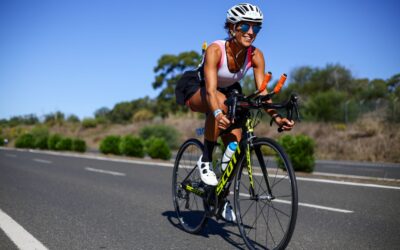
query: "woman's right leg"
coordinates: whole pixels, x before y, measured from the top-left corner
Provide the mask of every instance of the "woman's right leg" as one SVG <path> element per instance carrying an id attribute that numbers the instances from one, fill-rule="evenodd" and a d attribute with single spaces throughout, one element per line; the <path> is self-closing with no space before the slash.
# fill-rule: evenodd
<path id="1" fill-rule="evenodd" d="M 218 181 L 211 165 L 213 149 L 217 140 L 220 131 L 219 130 L 214 117 L 212 113 L 209 109 L 206 97 L 205 88 L 203 87 L 198 90 L 189 100 L 187 104 L 192 111 L 204 113 L 207 115 L 205 123 L 205 128 L 204 151 L 203 156 L 199 160 L 197 164 L 199 168 L 201 178 L 203 182 L 209 185 L 215 186 L 218 182 Z M 217 97 L 220 105 L 219 105 L 222 110 L 226 109 L 223 101 L 227 98 L 221 92 L 217 92 Z"/>

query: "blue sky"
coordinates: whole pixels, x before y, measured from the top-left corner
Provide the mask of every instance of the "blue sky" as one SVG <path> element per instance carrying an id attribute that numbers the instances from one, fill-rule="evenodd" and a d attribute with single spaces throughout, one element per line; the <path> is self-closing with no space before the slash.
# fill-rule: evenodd
<path id="1" fill-rule="evenodd" d="M 153 68 L 162 54 L 177 54 L 184 51 L 195 50 L 200 51 L 202 41 L 211 42 L 226 36 L 223 26 L 226 10 L 238 2 L 209 0 L 197 1 L 158 0 L 134 1 L 77 0 L 59 1 L 1 0 L 0 5 L 0 118 L 8 118 L 17 115 L 35 114 L 39 116 L 60 110 L 67 115 L 76 113 L 80 118 L 93 116 L 94 111 L 102 107 L 112 108 L 118 102 L 131 100 L 146 96 L 155 97 L 159 91 L 151 89 L 154 78 Z M 332 1 L 310 0 L 259 0 L 250 2 L 262 8 L 265 18 L 263 27 L 254 44 L 263 51 L 266 59 L 267 70 L 279 75 L 300 66 L 324 67 L 328 63 L 339 63 L 350 69 L 356 78 L 388 78 L 400 72 L 400 0 L 340 0 Z"/>

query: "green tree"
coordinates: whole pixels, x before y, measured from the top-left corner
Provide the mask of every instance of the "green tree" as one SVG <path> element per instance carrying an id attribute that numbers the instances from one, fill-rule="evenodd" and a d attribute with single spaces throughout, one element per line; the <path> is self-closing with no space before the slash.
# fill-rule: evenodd
<path id="1" fill-rule="evenodd" d="M 60 111 L 56 111 L 58 112 L 52 113 L 45 115 L 45 119 L 44 121 L 47 125 L 51 126 L 56 125 L 62 125 L 64 123 L 65 119 L 65 114 Z"/>
<path id="2" fill-rule="evenodd" d="M 152 85 L 154 89 L 162 89 L 156 100 L 157 102 L 157 113 L 164 117 L 168 116 L 168 113 L 174 113 L 179 110 L 184 110 L 175 102 L 175 87 L 178 80 L 184 71 L 198 66 L 201 60 L 201 55 L 195 51 L 191 51 L 187 52 L 183 52 L 177 55 L 173 55 L 169 54 L 163 55 L 158 61 L 157 65 L 154 69 L 155 74 L 156 72 L 155 80 Z"/>
<path id="3" fill-rule="evenodd" d="M 97 109 L 94 113 L 94 115 L 96 119 L 99 118 L 104 118 L 108 117 L 109 113 L 110 113 L 110 109 L 106 107 L 104 107 Z"/>
<path id="4" fill-rule="evenodd" d="M 111 111 L 109 115 L 110 116 L 110 120 L 114 123 L 127 123 L 131 118 L 133 113 L 132 104 L 131 102 L 119 102 L 121 103 L 117 103 Z"/>
<path id="5" fill-rule="evenodd" d="M 73 114 L 69 115 L 67 118 L 67 122 L 74 123 L 79 123 L 80 121 L 79 117 Z"/>

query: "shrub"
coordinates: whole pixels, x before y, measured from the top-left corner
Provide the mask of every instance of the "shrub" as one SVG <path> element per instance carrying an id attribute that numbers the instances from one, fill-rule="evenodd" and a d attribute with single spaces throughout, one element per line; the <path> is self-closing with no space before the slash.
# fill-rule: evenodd
<path id="1" fill-rule="evenodd" d="M 152 120 L 154 117 L 154 113 L 151 111 L 147 109 L 142 109 L 133 114 L 133 121 L 145 121 Z"/>
<path id="2" fill-rule="evenodd" d="M 331 91 L 321 92 L 314 95 L 309 99 L 305 108 L 305 116 L 312 120 L 321 121 L 327 122 L 332 121 L 342 122 L 345 118 L 344 108 L 343 106 L 346 102 L 347 98 L 345 93 L 339 91 L 329 90 Z"/>
<path id="3" fill-rule="evenodd" d="M 0 146 L 4 146 L 5 142 L 4 143 L 4 139 L 1 135 L 0 138 Z"/>
<path id="4" fill-rule="evenodd" d="M 43 126 L 35 126 L 31 131 L 32 136 L 33 134 L 34 140 L 34 148 L 44 149 L 48 149 L 48 144 L 49 132 L 47 127 Z"/>
<path id="5" fill-rule="evenodd" d="M 48 149 L 48 138 L 50 138 L 46 135 L 42 136 L 35 137 L 34 146 L 34 148 L 43 149 Z"/>
<path id="6" fill-rule="evenodd" d="M 47 143 L 47 145 L 48 149 L 52 150 L 56 150 L 56 146 L 58 142 L 62 139 L 61 135 L 57 134 L 52 134 L 54 135 L 49 136 Z"/>
<path id="7" fill-rule="evenodd" d="M 85 128 L 93 128 L 97 126 L 97 121 L 95 119 L 91 118 L 84 118 L 82 122 L 82 127 Z"/>
<path id="8" fill-rule="evenodd" d="M 106 137 L 101 141 L 99 150 L 104 154 L 112 154 L 119 155 L 121 154 L 119 148 L 120 140 L 121 140 L 120 136 L 110 135 Z"/>
<path id="9" fill-rule="evenodd" d="M 147 153 L 151 158 L 156 159 L 161 159 L 168 160 L 170 159 L 172 154 L 171 153 L 170 149 L 165 139 L 152 137 L 146 142 L 147 147 L 146 148 Z"/>
<path id="10" fill-rule="evenodd" d="M 153 137 L 157 138 L 161 138 L 165 140 L 170 148 L 177 148 L 178 146 L 178 139 L 179 135 L 176 129 L 172 127 L 164 125 L 149 125 L 151 126 L 146 126 L 141 129 L 140 133 L 140 137 L 144 139 L 145 140 L 147 140 Z"/>
<path id="11" fill-rule="evenodd" d="M 33 135 L 29 133 L 26 133 L 17 138 L 17 139 L 15 143 L 15 147 L 18 148 L 33 148 L 34 146 L 34 139 Z"/>
<path id="12" fill-rule="evenodd" d="M 305 135 L 300 135 L 294 136 L 288 135 L 284 135 L 277 140 L 284 148 L 286 152 L 289 156 L 293 165 L 293 167 L 296 171 L 313 172 L 315 163 L 314 152 L 314 148 L 315 144 L 314 140 L 309 137 Z"/>
<path id="13" fill-rule="evenodd" d="M 144 147 L 143 140 L 140 138 L 127 135 L 121 139 L 119 146 L 120 153 L 129 156 L 140 157 L 144 157 Z"/>
<path id="14" fill-rule="evenodd" d="M 63 150 L 61 151 L 71 150 L 72 148 L 72 139 L 70 138 L 63 138 L 59 141 L 58 141 L 55 147 L 56 147 L 56 150 Z"/>
<path id="15" fill-rule="evenodd" d="M 72 150 L 78 152 L 85 152 L 86 150 L 86 142 L 84 140 L 76 138 L 72 140 Z"/>

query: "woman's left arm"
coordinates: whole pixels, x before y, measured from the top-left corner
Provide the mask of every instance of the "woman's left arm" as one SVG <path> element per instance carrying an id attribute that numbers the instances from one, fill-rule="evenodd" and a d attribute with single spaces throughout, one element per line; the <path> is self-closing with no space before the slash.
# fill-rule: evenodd
<path id="1" fill-rule="evenodd" d="M 265 62 L 263 54 L 260 50 L 256 48 L 253 53 L 252 57 L 252 61 L 254 76 L 256 87 L 258 90 L 261 85 L 263 81 L 265 74 Z M 294 121 L 290 121 L 286 118 L 284 118 L 280 117 L 280 116 L 276 110 L 272 109 L 265 110 L 274 120 L 277 125 L 285 130 L 291 130 L 294 125 Z M 268 93 L 267 88 L 260 94 L 264 95 Z M 272 100 L 268 100 L 267 103 L 272 103 Z"/>

